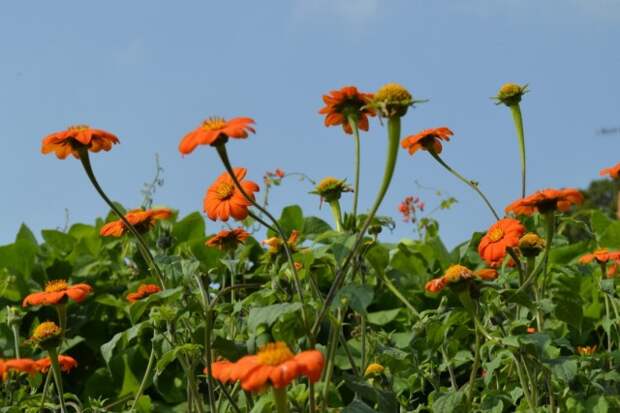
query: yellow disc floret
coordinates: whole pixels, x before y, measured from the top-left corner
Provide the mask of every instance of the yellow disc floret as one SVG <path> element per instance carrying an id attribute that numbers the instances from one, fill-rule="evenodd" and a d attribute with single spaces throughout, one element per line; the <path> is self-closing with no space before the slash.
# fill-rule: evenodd
<path id="1" fill-rule="evenodd" d="M 343 192 L 352 192 L 353 190 L 347 185 L 345 180 L 341 180 L 331 176 L 329 177 L 323 178 L 311 193 L 319 195 L 323 199 L 328 202 L 339 200 Z"/>
<path id="2" fill-rule="evenodd" d="M 207 130 L 212 131 L 220 130 L 221 129 L 225 126 L 226 126 L 226 120 L 220 117 L 211 117 L 209 118 L 203 122 L 202 127 Z"/>
<path id="3" fill-rule="evenodd" d="M 365 371 L 364 376 L 367 377 L 371 376 L 370 377 L 379 375 L 384 372 L 385 368 L 381 364 L 377 363 L 372 363 L 370 364 L 369 364 Z"/>
<path id="4" fill-rule="evenodd" d="M 527 233 L 520 238 L 519 243 L 519 250 L 527 257 L 535 257 L 545 248 L 546 244 L 545 240 L 541 238 L 541 237 L 534 233 Z"/>
<path id="5" fill-rule="evenodd" d="M 444 275 L 445 281 L 449 283 L 454 283 L 459 281 L 463 279 L 468 279 L 472 277 L 473 273 L 471 270 L 461 265 L 451 265 L 446 271 Z"/>
<path id="6" fill-rule="evenodd" d="M 53 280 L 48 282 L 45 288 L 45 292 L 58 292 L 67 290 L 69 286 L 66 280 L 60 279 L 56 280 Z"/>
<path id="7" fill-rule="evenodd" d="M 405 115 L 409 106 L 413 105 L 414 101 L 410 92 L 400 84 L 396 83 L 388 83 L 380 88 L 375 94 L 374 96 L 372 105 L 378 109 L 383 116 L 388 117 L 401 117 Z"/>
<path id="8" fill-rule="evenodd" d="M 501 86 L 495 99 L 497 100 L 498 104 L 502 103 L 508 106 L 516 105 L 520 102 L 522 97 L 527 91 L 527 85 L 521 86 L 517 84 L 513 83 L 507 83 Z"/>
<path id="9" fill-rule="evenodd" d="M 257 354 L 260 363 L 264 365 L 276 366 L 281 364 L 295 357 L 288 347 L 284 342 L 279 341 L 274 343 L 270 343 L 261 348 Z"/>

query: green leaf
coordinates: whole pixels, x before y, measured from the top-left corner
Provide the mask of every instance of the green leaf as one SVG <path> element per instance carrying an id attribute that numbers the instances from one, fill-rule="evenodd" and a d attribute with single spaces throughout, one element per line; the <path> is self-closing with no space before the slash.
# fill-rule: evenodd
<path id="1" fill-rule="evenodd" d="M 270 327 L 281 317 L 286 314 L 297 312 L 301 310 L 301 304 L 296 302 L 294 303 L 282 303 L 251 309 L 248 318 L 248 331 L 256 331 L 261 324 L 267 325 L 265 326 Z"/>
<path id="2" fill-rule="evenodd" d="M 135 325 L 128 329 L 122 332 L 115 334 L 111 340 L 104 344 L 100 346 L 101 353 L 106 363 L 109 365 L 111 359 L 112 359 L 115 350 L 119 345 L 124 347 L 132 340 L 138 336 L 142 329 L 148 327 L 148 322 L 146 321 Z"/>
<path id="3" fill-rule="evenodd" d="M 321 219 L 313 216 L 305 217 L 303 221 L 303 230 L 302 232 L 305 237 L 309 239 L 313 239 L 314 237 L 332 229 L 328 223 Z"/>
<path id="4" fill-rule="evenodd" d="M 553 264 L 567 264 L 576 258 L 582 255 L 587 248 L 588 243 L 584 241 L 573 244 L 570 244 L 565 246 L 555 247 L 550 251 L 549 258 L 549 262 Z"/>
<path id="5" fill-rule="evenodd" d="M 615 221 L 609 224 L 607 228 L 603 233 L 600 238 L 600 247 L 616 248 L 620 248 L 620 221 Z"/>
<path id="6" fill-rule="evenodd" d="M 180 243 L 196 239 L 202 240 L 205 236 L 205 223 L 202 215 L 198 212 L 193 212 L 182 219 L 173 226 L 172 235 L 176 240 L 177 243 Z"/>
<path id="7" fill-rule="evenodd" d="M 71 236 L 62 232 L 54 230 L 41 230 L 42 236 L 48 246 L 64 254 L 69 254 L 73 248 L 75 244 L 75 239 Z"/>
<path id="8" fill-rule="evenodd" d="M 286 237 L 290 236 L 291 232 L 294 230 L 302 231 L 304 226 L 304 222 L 303 213 L 301 207 L 297 205 L 292 205 L 284 208 L 278 221 Z M 274 233 L 272 231 L 268 231 L 268 236 L 278 236 Z"/>
<path id="9" fill-rule="evenodd" d="M 377 273 L 384 274 L 385 270 L 389 263 L 389 251 L 383 246 L 379 244 L 374 244 L 368 251 L 365 256 L 366 259 Z"/>
<path id="10" fill-rule="evenodd" d="M 15 241 L 19 241 L 21 240 L 26 241 L 34 245 L 38 245 L 38 242 L 36 238 L 33 233 L 26 224 L 22 223 L 16 236 L 16 237 Z"/>
<path id="11" fill-rule="evenodd" d="M 367 308 L 372 302 L 374 295 L 373 289 L 369 286 L 365 285 L 358 285 L 350 284 L 339 290 L 332 303 L 332 308 L 337 308 L 345 299 L 350 308 L 360 314 L 366 314 Z"/>
<path id="12" fill-rule="evenodd" d="M 173 289 L 169 289 L 150 295 L 146 298 L 135 302 L 130 305 L 129 310 L 130 319 L 134 324 L 140 319 L 148 307 L 155 303 L 167 303 L 176 301 L 182 294 L 183 287 L 177 287 Z"/>
<path id="13" fill-rule="evenodd" d="M 378 404 L 381 413 L 391 413 L 399 411 L 399 405 L 397 400 L 395 394 L 390 391 L 382 390 L 373 387 L 366 382 L 360 381 L 354 376 L 345 373 L 344 377 L 347 388 L 348 387 L 356 393 L 366 399 L 371 400 Z"/>
<path id="14" fill-rule="evenodd" d="M 554 375 L 563 381 L 568 384 L 574 379 L 577 373 L 578 363 L 574 358 L 566 357 L 562 357 L 557 359 L 549 360 L 546 362 L 551 366 L 551 370 Z"/>
<path id="15" fill-rule="evenodd" d="M 443 394 L 435 400 L 432 404 L 432 409 L 433 413 L 438 413 L 451 412 L 455 413 L 461 411 L 461 406 L 463 402 L 463 393 L 460 391 L 456 391 Z"/>
<path id="16" fill-rule="evenodd" d="M 377 411 L 373 409 L 366 404 L 362 401 L 358 399 L 355 399 L 348 405 L 342 410 L 342 413 L 377 413 Z"/>
<path id="17" fill-rule="evenodd" d="M 391 310 L 387 310 L 370 313 L 368 315 L 368 322 L 371 324 L 382 326 L 394 321 L 399 314 L 401 309 L 393 309 Z"/>
<path id="18" fill-rule="evenodd" d="M 156 370 L 155 374 L 158 376 L 162 374 L 166 367 L 176 359 L 179 355 L 186 354 L 190 355 L 194 357 L 198 355 L 201 352 L 202 346 L 195 344 L 189 343 L 177 346 L 170 350 L 164 353 L 159 359 L 156 366 Z"/>

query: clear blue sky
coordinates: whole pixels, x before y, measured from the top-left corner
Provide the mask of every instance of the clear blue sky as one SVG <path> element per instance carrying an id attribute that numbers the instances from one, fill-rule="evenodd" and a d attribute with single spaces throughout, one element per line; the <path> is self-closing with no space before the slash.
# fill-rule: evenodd
<path id="1" fill-rule="evenodd" d="M 408 87 L 417 98 L 431 99 L 411 112 L 404 121 L 403 133 L 411 134 L 425 128 L 448 125 L 456 134 L 444 150 L 444 159 L 467 176 L 477 181 L 500 210 L 519 195 L 519 164 L 515 134 L 508 109 L 494 105 L 490 98 L 505 81 L 531 84 L 523 103 L 529 164 L 529 191 L 545 187 L 586 186 L 602 168 L 620 162 L 620 134 L 598 136 L 599 127 L 620 127 L 620 2 L 616 0 L 453 0 L 449 1 L 379 0 L 199 1 L 163 2 L 137 1 L 3 2 L 0 7 L 0 179 L 2 187 L 0 244 L 11 242 L 22 221 L 37 231 L 63 225 L 65 208 L 69 208 L 71 222 L 91 222 L 108 211 L 89 184 L 77 160 L 40 155 L 41 137 L 78 122 L 115 132 L 122 141 L 110 152 L 93 155 L 94 169 L 110 196 L 130 208 L 141 204 L 141 185 L 152 177 L 154 153 L 160 153 L 166 185 L 157 194 L 156 203 L 179 209 L 182 215 L 201 208 L 204 191 L 222 170 L 214 151 L 205 147 L 182 159 L 176 148 L 181 137 L 210 115 L 254 117 L 258 133 L 246 141 L 232 141 L 228 147 L 235 166 L 247 166 L 250 178 L 260 183 L 263 172 L 277 168 L 306 173 L 316 179 L 329 175 L 352 178 L 353 141 L 337 128 L 323 128 L 321 94 L 351 83 L 368 92 L 394 80 Z M 426 152 L 411 157 L 401 151 L 394 182 L 379 213 L 397 216 L 397 203 L 408 194 L 420 194 L 431 207 L 437 200 L 431 192 L 418 190 L 414 181 L 443 190 L 460 200 L 453 210 L 438 215 L 443 237 L 450 246 L 469 237 L 470 231 L 486 229 L 493 220 L 474 193 L 437 166 Z M 382 175 L 385 146 L 384 130 L 375 120 L 363 138 L 362 206 L 369 208 Z M 327 208 L 317 212 L 318 202 L 307 183 L 292 180 L 273 191 L 272 207 L 278 215 L 283 204 L 301 203 L 307 213 L 329 217 Z M 401 224 L 389 238 L 397 239 L 411 234 L 411 228 Z M 210 223 L 207 231 L 216 232 L 220 224 Z"/>

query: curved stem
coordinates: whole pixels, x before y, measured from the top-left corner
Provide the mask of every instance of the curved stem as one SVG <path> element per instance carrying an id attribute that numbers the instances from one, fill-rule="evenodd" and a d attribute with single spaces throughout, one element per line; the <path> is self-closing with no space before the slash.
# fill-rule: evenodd
<path id="1" fill-rule="evenodd" d="M 58 359 L 58 353 L 56 348 L 52 348 L 48 350 L 48 351 L 51 362 L 51 368 L 56 386 L 59 399 L 60 403 L 61 413 L 65 413 L 67 412 L 65 404 L 61 373 L 60 365 Z"/>
<path id="2" fill-rule="evenodd" d="M 521 165 L 521 182 L 522 190 L 521 192 L 523 198 L 526 194 L 526 158 L 525 143 L 523 123 L 522 116 L 519 103 L 509 106 L 511 110 L 519 144 L 520 155 Z"/>
<path id="3" fill-rule="evenodd" d="M 392 282 L 385 274 L 380 274 L 381 279 L 388 288 L 416 317 L 419 317 L 419 313 L 415 307 L 407 300 L 401 292 Z"/>
<path id="4" fill-rule="evenodd" d="M 467 179 L 452 168 L 444 162 L 434 150 L 427 151 L 447 170 L 460 180 L 471 188 L 481 197 L 496 219 L 496 220 L 500 220 L 500 217 L 485 195 L 482 192 L 479 188 L 477 184 L 472 181 Z"/>
<path id="5" fill-rule="evenodd" d="M 352 115 L 348 115 L 347 119 L 352 130 L 355 144 L 354 172 L 355 176 L 354 181 L 354 190 L 353 199 L 352 214 L 355 221 L 357 213 L 360 185 L 360 173 L 361 151 L 361 146 L 358 126 L 356 116 Z"/>
<path id="6" fill-rule="evenodd" d="M 248 210 L 248 215 L 254 219 L 256 221 L 268 229 L 274 232 L 277 232 L 274 228 L 263 220 L 262 219 L 262 218 L 252 212 Z"/>
<path id="7" fill-rule="evenodd" d="M 290 249 L 286 241 L 286 237 L 278 222 L 269 211 L 262 207 L 253 197 L 249 196 L 238 180 L 231 165 L 227 152 L 225 144 L 216 145 L 217 152 L 221 159 L 229 175 L 236 187 L 248 202 L 249 202 L 272 221 L 274 227 L 280 238 L 284 241 L 282 244 L 284 248 L 290 268 L 292 272 L 295 286 L 301 305 L 301 313 L 303 324 L 308 328 L 308 320 L 305 307 L 305 301 L 301 284 Z"/>
<path id="8" fill-rule="evenodd" d="M 336 226 L 336 231 L 338 232 L 342 232 L 342 218 L 340 204 L 338 200 L 337 200 L 329 202 L 329 203 L 332 214 L 332 216 L 335 222 Z"/>
<path id="9" fill-rule="evenodd" d="M 51 380 L 52 374 L 53 374 L 51 369 L 47 372 L 45 380 L 42 394 L 41 399 L 41 403 L 39 409 L 39 413 L 43 413 L 43 411 L 47 397 L 47 393 L 49 388 L 49 384 Z"/>
<path id="10" fill-rule="evenodd" d="M 152 372 L 155 365 L 155 348 L 152 343 L 152 346 L 148 362 L 147 367 L 142 380 L 140 384 L 139 388 L 135 396 L 130 410 L 134 411 L 135 408 L 138 401 L 142 395 L 150 378 Z"/>
<path id="11" fill-rule="evenodd" d="M 383 180 L 373 205 L 358 235 L 353 247 L 345 259 L 325 299 L 325 301 L 318 315 L 312 328 L 312 335 L 315 336 L 318 331 L 320 324 L 343 282 L 347 274 L 348 267 L 362 244 L 364 236 L 385 196 L 391 182 L 396 164 L 399 146 L 400 134 L 400 117 L 391 117 L 388 121 L 388 145 Z"/>
<path id="12" fill-rule="evenodd" d="M 84 147 L 79 149 L 81 163 L 86 173 L 92 184 L 101 197 L 116 214 L 121 220 L 125 226 L 136 238 L 140 246 L 140 250 L 145 260 L 157 276 L 163 290 L 165 290 L 165 286 L 162 272 L 155 262 L 154 258 L 151 253 L 146 242 L 142 236 L 132 224 L 126 219 L 124 215 L 112 201 L 107 196 L 99 184 L 95 176 L 90 162 L 88 150 Z"/>

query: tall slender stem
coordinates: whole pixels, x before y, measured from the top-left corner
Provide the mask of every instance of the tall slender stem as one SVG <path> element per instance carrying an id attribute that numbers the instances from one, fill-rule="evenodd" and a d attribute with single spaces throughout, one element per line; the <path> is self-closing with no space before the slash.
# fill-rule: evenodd
<path id="1" fill-rule="evenodd" d="M 152 346 L 146 370 L 137 392 L 132 403 L 131 410 L 133 412 L 135 408 L 138 401 L 142 395 L 144 391 L 152 373 L 153 369 L 155 365 L 155 348 L 152 343 Z"/>
<path id="2" fill-rule="evenodd" d="M 357 117 L 353 115 L 348 115 L 347 119 L 352 130 L 355 144 L 354 172 L 355 176 L 354 181 L 354 188 L 353 201 L 352 212 L 353 218 L 355 221 L 357 214 L 358 202 L 359 198 L 360 184 L 360 174 L 361 152 L 361 145 L 359 133 L 359 129 L 357 123 Z"/>
<path id="3" fill-rule="evenodd" d="M 342 320 L 342 311 L 338 308 L 338 315 L 336 321 L 332 325 L 332 329 L 328 341 L 327 363 L 324 372 L 323 389 L 322 412 L 327 412 L 328 404 L 329 387 L 331 380 L 334 367 L 334 360 L 341 326 Z"/>
<path id="4" fill-rule="evenodd" d="M 316 335 L 320 326 L 320 324 L 343 282 L 347 274 L 348 268 L 351 262 L 362 244 L 364 236 L 385 196 L 390 185 L 396 164 L 399 146 L 401 121 L 399 116 L 388 118 L 387 130 L 388 128 L 388 145 L 383 180 L 373 205 L 357 237 L 353 247 L 345 259 L 342 266 L 338 272 L 334 281 L 325 299 L 325 301 L 318 315 L 312 328 L 312 335 Z"/>
<path id="5" fill-rule="evenodd" d="M 205 322 L 205 334 L 204 339 L 207 374 L 209 407 L 211 412 L 215 412 L 215 408 L 214 381 L 212 375 L 212 363 L 211 334 L 212 327 L 211 318 L 211 305 L 209 302 L 209 298 L 207 290 L 206 290 L 202 279 L 199 274 L 195 274 L 195 278 L 197 282 L 201 296 Z"/>
<path id="6" fill-rule="evenodd" d="M 20 352 L 20 348 L 19 350 L 20 345 L 19 330 L 19 325 L 15 323 L 12 323 L 11 326 L 14 342 L 14 350 L 15 358 L 19 359 L 20 357 L 21 359 Z"/>
<path id="7" fill-rule="evenodd" d="M 478 323 L 474 322 L 475 341 L 474 348 L 474 359 L 471 370 L 468 385 L 467 404 L 470 409 L 472 404 L 475 387 L 474 386 L 478 371 L 480 363 L 480 354 L 481 338 L 478 326 L 480 324 L 478 319 L 478 306 L 476 305 L 475 313 L 473 316 Z"/>
<path id="8" fill-rule="evenodd" d="M 46 376 L 42 393 L 41 399 L 41 403 L 39 409 L 39 413 L 43 413 L 43 411 L 47 397 L 47 393 L 49 388 L 49 384 L 51 380 L 52 374 L 53 374 L 51 369 L 47 372 Z"/>
<path id="9" fill-rule="evenodd" d="M 61 413 L 65 413 L 67 412 L 64 399 L 64 394 L 61 373 L 60 365 L 58 359 L 58 352 L 56 348 L 49 348 L 48 351 L 51 362 L 51 367 L 60 403 Z"/>
<path id="10" fill-rule="evenodd" d="M 332 216 L 335 222 L 336 226 L 336 231 L 338 232 L 342 232 L 342 218 L 340 204 L 338 200 L 336 200 L 329 202 L 329 203 L 332 214 Z"/>
<path id="11" fill-rule="evenodd" d="M 145 260 L 157 276 L 162 288 L 165 289 L 163 274 L 157 265 L 151 253 L 145 240 L 136 228 L 126 219 L 124 215 L 112 201 L 107 196 L 99 184 L 93 172 L 87 148 L 84 147 L 79 150 L 81 162 L 86 173 L 92 184 L 101 197 L 123 222 L 125 226 L 136 238 L 140 246 L 140 250 Z"/>
<path id="12" fill-rule="evenodd" d="M 407 300 L 401 292 L 392 282 L 385 274 L 380 274 L 381 279 L 388 288 L 416 317 L 419 317 L 419 313 L 415 307 Z"/>
<path id="13" fill-rule="evenodd" d="M 286 387 L 277 389 L 274 387 L 272 387 L 272 394 L 275 402 L 276 408 L 276 413 L 289 413 L 288 399 L 287 396 Z"/>
<path id="14" fill-rule="evenodd" d="M 479 188 L 477 183 L 472 182 L 472 181 L 467 179 L 443 161 L 435 151 L 429 149 L 429 152 L 433 157 L 438 162 L 447 170 L 460 180 L 470 187 L 479 195 L 490 210 L 496 219 L 496 220 L 500 220 L 500 216 L 487 198 L 482 192 Z"/>
<path id="15" fill-rule="evenodd" d="M 522 116 L 519 103 L 508 106 L 511 110 L 519 144 L 520 155 L 521 165 L 521 188 L 522 186 L 521 196 L 525 198 L 526 190 L 526 158 L 525 143 L 523 123 Z"/>

